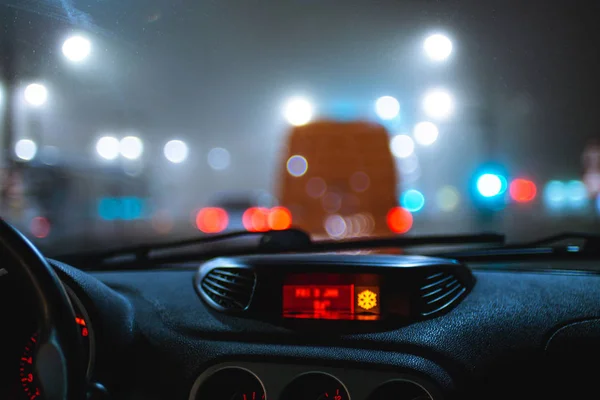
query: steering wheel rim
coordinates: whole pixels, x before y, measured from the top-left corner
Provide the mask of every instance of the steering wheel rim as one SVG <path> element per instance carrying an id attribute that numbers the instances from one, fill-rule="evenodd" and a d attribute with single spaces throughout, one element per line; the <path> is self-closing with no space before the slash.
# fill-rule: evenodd
<path id="1" fill-rule="evenodd" d="M 31 288 L 32 299 L 37 312 L 36 316 L 39 331 L 35 361 L 35 372 L 45 400 L 78 400 L 86 398 L 86 381 L 83 348 L 75 320 L 75 314 L 67 294 L 58 277 L 42 255 L 28 239 L 0 217 L 0 254 L 7 258 L 2 263 L 9 274 L 14 274 L 25 285 Z"/>

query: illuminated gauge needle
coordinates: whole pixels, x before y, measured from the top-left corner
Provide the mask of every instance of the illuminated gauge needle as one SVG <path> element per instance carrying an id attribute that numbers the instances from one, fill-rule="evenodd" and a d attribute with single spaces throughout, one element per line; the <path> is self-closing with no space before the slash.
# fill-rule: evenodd
<path id="1" fill-rule="evenodd" d="M 237 393 L 233 396 L 232 396 L 231 400 L 263 400 L 265 399 L 265 395 L 264 393 L 260 394 L 259 392 L 255 391 L 252 392 L 242 393 L 241 394 Z"/>
<path id="2" fill-rule="evenodd" d="M 317 398 L 317 400 L 343 400 L 343 399 L 340 393 L 340 389 L 336 389 L 335 392 L 335 394 L 332 394 L 332 392 L 326 392 Z"/>

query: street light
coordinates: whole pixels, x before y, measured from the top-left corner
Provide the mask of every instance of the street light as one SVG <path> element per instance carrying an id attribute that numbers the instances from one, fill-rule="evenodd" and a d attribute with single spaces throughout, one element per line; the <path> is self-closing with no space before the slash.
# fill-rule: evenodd
<path id="1" fill-rule="evenodd" d="M 312 120 L 313 114 L 313 105 L 306 99 L 298 97 L 293 98 L 287 102 L 284 108 L 284 115 L 286 119 L 291 125 L 298 126 L 304 125 L 308 123 Z"/>
<path id="2" fill-rule="evenodd" d="M 18 158 L 22 160 L 28 161 L 32 160 L 35 156 L 37 152 L 37 147 L 36 143 L 32 140 L 28 139 L 20 139 L 15 145 L 15 153 Z"/>
<path id="3" fill-rule="evenodd" d="M 444 61 L 449 57 L 452 52 L 453 48 L 452 42 L 447 36 L 440 34 L 433 34 L 426 38 L 423 45 L 425 52 L 430 59 L 437 62 Z"/>
<path id="4" fill-rule="evenodd" d="M 131 160 L 135 160 L 139 158 L 143 152 L 143 144 L 140 138 L 135 136 L 127 136 L 122 138 L 119 144 L 119 151 L 122 156 L 127 159 Z"/>
<path id="5" fill-rule="evenodd" d="M 178 140 L 171 140 L 166 143 L 164 147 L 163 152 L 167 160 L 173 163 L 177 164 L 183 162 L 187 158 L 188 154 L 188 147 L 184 141 Z"/>
<path id="6" fill-rule="evenodd" d="M 229 167 L 231 157 L 229 151 L 223 148 L 214 148 L 209 151 L 207 158 L 207 162 L 212 169 L 217 171 L 224 170 Z"/>
<path id="7" fill-rule="evenodd" d="M 414 152 L 414 143 L 411 137 L 407 135 L 396 135 L 391 139 L 390 144 L 390 149 L 393 155 L 398 158 L 407 158 L 411 156 Z"/>
<path id="8" fill-rule="evenodd" d="M 426 93 L 423 99 L 423 108 L 425 112 L 429 117 L 439 119 L 446 118 L 451 115 L 454 109 L 453 99 L 449 93 L 444 90 L 436 89 Z"/>
<path id="9" fill-rule="evenodd" d="M 39 107 L 46 103 L 48 95 L 47 89 L 44 85 L 37 83 L 31 83 L 25 88 L 24 93 L 24 97 L 27 103 L 35 107 Z"/>
<path id="10" fill-rule="evenodd" d="M 103 136 L 97 141 L 96 146 L 96 150 L 99 155 L 104 159 L 109 160 L 113 160 L 117 158 L 119 154 L 119 141 L 117 138 L 110 136 Z"/>
<path id="11" fill-rule="evenodd" d="M 69 60 L 76 63 L 80 62 L 86 59 L 89 55 L 91 51 L 91 42 L 87 38 L 77 35 L 70 37 L 64 41 L 62 48 L 63 55 Z"/>
<path id="12" fill-rule="evenodd" d="M 413 132 L 414 140 L 421 145 L 427 146 L 432 144 L 438 139 L 439 131 L 436 125 L 430 122 L 420 122 L 415 125 Z"/>
<path id="13" fill-rule="evenodd" d="M 384 96 L 377 99 L 375 107 L 376 112 L 379 117 L 384 120 L 390 120 L 395 118 L 399 113 L 400 109 L 400 105 L 397 99 L 391 96 Z"/>

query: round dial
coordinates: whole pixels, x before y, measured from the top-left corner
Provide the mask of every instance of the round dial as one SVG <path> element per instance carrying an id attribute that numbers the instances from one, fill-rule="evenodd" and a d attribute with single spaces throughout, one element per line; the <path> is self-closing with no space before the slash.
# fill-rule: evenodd
<path id="1" fill-rule="evenodd" d="M 210 376 L 200 384 L 192 398 L 199 400 L 209 399 L 214 400 L 266 400 L 266 394 L 262 383 L 256 375 L 246 369 L 235 367 L 228 367 L 219 370 Z"/>
<path id="2" fill-rule="evenodd" d="M 431 395 L 421 386 L 411 381 L 395 380 L 384 384 L 375 390 L 368 398 L 368 400 L 387 400 L 391 399 L 404 400 L 432 400 Z"/>
<path id="3" fill-rule="evenodd" d="M 30 400 L 38 400 L 43 399 L 42 393 L 34 373 L 35 359 L 35 353 L 37 345 L 38 334 L 34 333 L 27 341 L 22 352 L 19 364 L 19 374 L 21 385 L 26 396 Z M 78 324 L 85 351 L 85 354 L 90 354 L 90 342 L 89 338 L 90 332 L 85 318 L 81 315 L 76 315 L 76 323 Z"/>
<path id="4" fill-rule="evenodd" d="M 289 384 L 282 393 L 281 398 L 287 400 L 349 400 L 349 395 L 344 385 L 336 378 L 328 374 L 317 372 L 302 374 Z"/>

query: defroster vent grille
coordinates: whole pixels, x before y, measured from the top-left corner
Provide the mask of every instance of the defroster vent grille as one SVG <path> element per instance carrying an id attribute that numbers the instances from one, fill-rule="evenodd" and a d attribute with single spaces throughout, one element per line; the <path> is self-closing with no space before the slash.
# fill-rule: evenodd
<path id="1" fill-rule="evenodd" d="M 426 277 L 420 289 L 420 295 L 421 305 L 420 314 L 425 317 L 429 317 L 437 313 L 441 313 L 446 308 L 459 300 L 467 289 L 453 273 L 447 272 L 438 272 L 430 275 Z"/>
<path id="2" fill-rule="evenodd" d="M 200 288 L 205 295 L 217 305 L 228 311 L 243 311 L 249 306 L 254 290 L 256 279 L 254 272 L 248 269 L 240 268 L 214 268 L 207 273 L 201 281 Z"/>

